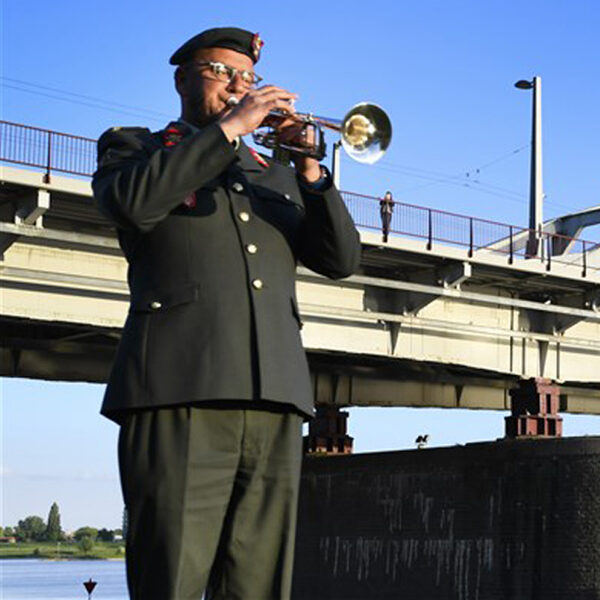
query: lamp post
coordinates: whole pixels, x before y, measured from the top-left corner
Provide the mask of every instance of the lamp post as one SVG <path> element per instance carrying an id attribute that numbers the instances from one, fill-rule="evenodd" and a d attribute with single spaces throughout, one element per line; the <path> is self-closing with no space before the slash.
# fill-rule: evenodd
<path id="1" fill-rule="evenodd" d="M 340 152 L 342 144 L 341 140 L 336 140 L 333 145 L 332 166 L 332 174 L 333 182 L 336 188 L 340 190 L 340 178 L 341 156 L 341 152 Z"/>
<path id="2" fill-rule="evenodd" d="M 543 201 L 544 197 L 542 179 L 542 150 L 541 127 L 541 77 L 535 76 L 532 81 L 520 80 L 515 83 L 515 88 L 527 90 L 533 89 L 532 118 L 532 137 L 531 160 L 530 187 L 529 226 L 530 232 L 527 248 L 527 257 L 537 256 L 542 232 L 543 216 Z"/>

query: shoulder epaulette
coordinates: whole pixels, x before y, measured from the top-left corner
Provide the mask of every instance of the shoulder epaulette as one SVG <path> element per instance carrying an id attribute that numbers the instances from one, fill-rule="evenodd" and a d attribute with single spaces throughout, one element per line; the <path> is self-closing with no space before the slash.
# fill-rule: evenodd
<path id="1" fill-rule="evenodd" d="M 98 152 L 100 156 L 109 146 L 119 146 L 123 144 L 137 146 L 141 146 L 141 140 L 151 133 L 148 128 L 138 127 L 112 127 L 104 132 L 100 137 L 98 141 Z"/>
<path id="2" fill-rule="evenodd" d="M 118 161 L 123 159 L 123 157 L 135 155 L 140 152 L 144 152 L 149 139 L 151 139 L 151 133 L 149 129 L 140 127 L 113 127 L 104 132 L 98 140 L 97 145 L 98 167 L 104 167 Z"/>

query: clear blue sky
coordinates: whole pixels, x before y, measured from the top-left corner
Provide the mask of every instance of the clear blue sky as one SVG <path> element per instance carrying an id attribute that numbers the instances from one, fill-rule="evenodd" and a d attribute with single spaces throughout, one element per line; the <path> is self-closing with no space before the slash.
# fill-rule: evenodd
<path id="1" fill-rule="evenodd" d="M 207 26 L 236 25 L 260 32 L 266 43 L 257 71 L 267 80 L 299 93 L 298 109 L 339 118 L 358 101 L 373 101 L 386 108 L 393 122 L 394 138 L 387 156 L 372 168 L 343 159 L 342 189 L 376 195 L 390 188 L 398 200 L 521 225 L 527 224 L 531 94 L 513 88 L 515 80 L 542 76 L 545 216 L 549 217 L 600 204 L 600 118 L 600 87 L 597 33 L 600 28 L 600 4 L 595 0 L 517 0 L 396 2 L 386 0 L 286 3 L 268 1 L 221 3 L 143 0 L 93 2 L 23 0 L 2 3 L 2 119 L 95 138 L 112 125 L 142 125 L 157 129 L 179 113 L 168 57 L 184 41 Z M 98 416 L 103 386 L 2 380 L 3 488 L 1 524 L 10 525 L 30 513 L 46 517 L 51 502 L 58 501 L 67 528 L 87 525 L 119 527 L 122 509 L 115 462 L 116 427 Z M 503 413 L 396 409 L 352 409 L 351 428 L 359 451 L 412 447 L 417 433 L 431 432 L 433 444 L 450 444 L 501 437 L 503 430 Z M 600 417 L 567 417 L 566 434 L 600 434 Z M 599 238 L 597 226 L 583 237 Z"/>

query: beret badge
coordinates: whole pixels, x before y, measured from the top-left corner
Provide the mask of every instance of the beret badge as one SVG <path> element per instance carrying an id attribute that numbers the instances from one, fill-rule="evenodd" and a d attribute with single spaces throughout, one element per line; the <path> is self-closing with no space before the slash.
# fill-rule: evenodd
<path id="1" fill-rule="evenodd" d="M 252 47 L 252 51 L 256 61 L 258 62 L 261 49 L 264 45 L 264 42 L 260 36 L 259 33 L 255 33 L 252 39 L 251 45 Z"/>

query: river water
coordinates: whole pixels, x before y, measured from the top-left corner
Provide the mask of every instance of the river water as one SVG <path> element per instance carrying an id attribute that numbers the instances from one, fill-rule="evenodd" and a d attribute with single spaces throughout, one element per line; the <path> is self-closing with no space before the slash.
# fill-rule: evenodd
<path id="1" fill-rule="evenodd" d="M 58 561 L 31 559 L 0 559 L 0 599 L 5 600 L 87 600 L 88 596 L 83 583 L 91 578 L 97 585 L 91 596 L 92 600 L 128 600 L 125 575 L 125 561 L 89 560 L 72 560 Z"/>

